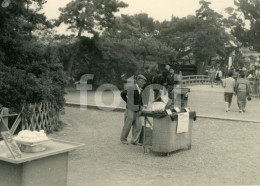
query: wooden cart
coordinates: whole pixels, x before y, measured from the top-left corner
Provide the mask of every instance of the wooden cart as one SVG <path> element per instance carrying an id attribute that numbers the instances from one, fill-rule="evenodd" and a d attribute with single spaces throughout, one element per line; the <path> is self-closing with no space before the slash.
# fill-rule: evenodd
<path id="1" fill-rule="evenodd" d="M 178 120 L 178 113 L 174 113 L 171 115 L 162 114 L 160 115 L 147 111 L 142 114 L 145 118 L 142 136 L 142 140 L 143 144 L 144 152 L 150 152 L 148 151 L 165 153 L 169 156 L 169 153 L 177 150 L 186 148 L 191 149 L 191 141 L 193 121 L 197 120 L 196 119 L 196 113 L 194 112 L 190 112 L 189 115 L 189 121 L 188 132 L 178 133 L 177 134 Z M 153 119 L 153 123 L 150 122 L 148 117 L 152 117 Z M 152 129 L 147 132 L 148 126 Z M 147 139 L 147 136 L 149 136 L 149 139 Z"/>

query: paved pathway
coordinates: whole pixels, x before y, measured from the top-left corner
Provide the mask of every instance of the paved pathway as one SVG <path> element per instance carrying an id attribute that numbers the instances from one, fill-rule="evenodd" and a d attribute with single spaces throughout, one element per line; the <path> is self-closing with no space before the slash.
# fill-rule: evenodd
<path id="1" fill-rule="evenodd" d="M 208 85 L 199 85 L 195 86 L 191 86 L 191 91 L 189 94 L 189 100 L 188 105 L 191 109 L 196 111 L 198 116 L 205 117 L 230 120 L 236 120 L 255 121 L 260 122 L 260 98 L 252 98 L 252 101 L 248 102 L 247 103 L 246 113 L 239 113 L 236 101 L 236 97 L 233 97 L 233 101 L 230 112 L 225 112 L 225 107 L 223 91 L 223 87 L 216 87 L 212 88 Z M 79 104 L 80 102 L 80 95 L 79 91 L 69 91 L 65 97 L 67 102 Z M 111 105 L 115 98 L 121 99 L 119 95 L 114 96 L 114 95 L 111 91 L 107 91 L 102 94 L 102 99 L 105 105 Z M 96 95 L 94 91 L 89 91 L 87 94 L 87 100 L 85 103 L 92 105 L 99 105 L 101 104 L 96 104 L 95 99 L 95 95 Z M 125 103 L 121 100 L 118 107 L 125 107 Z M 116 93 L 119 94 L 119 92 Z"/>

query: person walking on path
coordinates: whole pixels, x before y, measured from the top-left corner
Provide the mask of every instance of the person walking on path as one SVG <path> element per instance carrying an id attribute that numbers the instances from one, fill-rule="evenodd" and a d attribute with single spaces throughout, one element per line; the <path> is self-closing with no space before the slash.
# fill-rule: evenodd
<path id="1" fill-rule="evenodd" d="M 213 65 L 209 72 L 209 77 L 211 85 L 211 88 L 213 88 L 214 80 L 215 82 L 216 71 Z"/>
<path id="2" fill-rule="evenodd" d="M 245 79 L 245 75 L 243 72 L 240 74 L 240 78 L 237 81 L 235 87 L 235 95 L 237 95 L 237 103 L 239 108 L 239 112 L 245 112 L 246 102 L 246 98 L 251 99 L 250 96 L 250 85 L 249 81 Z"/>
<path id="3" fill-rule="evenodd" d="M 138 143 L 140 135 L 142 129 L 142 125 L 139 116 L 140 116 L 143 103 L 142 102 L 142 89 L 146 83 L 146 78 L 142 75 L 138 75 L 136 84 L 132 85 L 134 86 L 129 86 L 126 90 L 122 91 L 121 94 L 122 99 L 126 102 L 126 108 L 124 120 L 124 125 L 122 130 L 120 139 L 123 144 L 128 144 L 127 138 L 132 127 L 132 135 L 131 144 L 136 145 L 140 145 L 142 144 Z"/>
<path id="4" fill-rule="evenodd" d="M 239 76 L 239 70 L 238 69 L 234 69 L 233 72 L 233 77 L 235 80 L 236 82 L 238 80 Z"/>
<path id="5" fill-rule="evenodd" d="M 227 113 L 230 109 L 231 104 L 234 91 L 235 91 L 235 80 L 232 78 L 233 74 L 230 70 L 227 75 L 228 77 L 223 80 L 224 95 L 225 105 L 226 111 Z"/>

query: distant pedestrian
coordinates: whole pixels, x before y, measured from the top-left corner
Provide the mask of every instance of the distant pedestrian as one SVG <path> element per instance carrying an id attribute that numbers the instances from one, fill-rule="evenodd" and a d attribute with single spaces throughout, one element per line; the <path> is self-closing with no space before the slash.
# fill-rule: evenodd
<path id="1" fill-rule="evenodd" d="M 233 77 L 235 80 L 236 82 L 239 77 L 239 69 L 234 69 L 233 72 Z"/>
<path id="2" fill-rule="evenodd" d="M 213 65 L 209 72 L 209 77 L 211 85 L 211 87 L 212 89 L 215 81 L 216 74 L 216 71 L 214 67 Z"/>
<path id="3" fill-rule="evenodd" d="M 221 81 L 219 73 L 216 73 L 216 77 L 215 80 L 217 84 L 218 87 L 220 85 L 220 81 Z"/>
<path id="4" fill-rule="evenodd" d="M 235 80 L 231 77 L 233 76 L 233 72 L 231 71 L 229 72 L 228 72 L 227 76 L 228 76 L 227 78 L 223 80 L 224 94 L 225 105 L 226 111 L 227 113 L 230 109 L 230 108 L 232 101 L 233 94 L 235 90 Z"/>
<path id="5" fill-rule="evenodd" d="M 222 71 L 218 68 L 216 72 L 216 76 L 215 81 L 216 79 L 217 86 L 221 86 L 220 85 L 222 82 L 221 78 L 222 80 Z"/>
<path id="6" fill-rule="evenodd" d="M 235 95 L 237 95 L 237 103 L 239 108 L 239 112 L 245 112 L 246 102 L 246 98 L 251 99 L 250 96 L 251 88 L 250 90 L 250 85 L 249 81 L 245 79 L 245 75 L 243 72 L 240 74 L 240 78 L 237 81 L 235 87 Z"/>

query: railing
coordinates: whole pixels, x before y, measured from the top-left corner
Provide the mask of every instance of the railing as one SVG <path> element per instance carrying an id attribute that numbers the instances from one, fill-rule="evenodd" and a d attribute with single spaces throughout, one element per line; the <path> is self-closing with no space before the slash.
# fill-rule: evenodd
<path id="1" fill-rule="evenodd" d="M 188 85 L 203 84 L 211 83 L 210 82 L 209 77 L 206 75 L 192 75 L 188 76 L 182 76 L 182 84 L 183 86 Z"/>
<path id="2" fill-rule="evenodd" d="M 183 86 L 195 85 L 202 84 L 209 84 L 210 82 L 209 76 L 205 75 L 192 75 L 190 76 L 182 76 L 182 82 L 181 82 Z M 254 79 L 256 78 L 248 78 L 249 82 L 250 82 L 251 92 L 252 96 L 255 97 L 260 97 L 260 78 Z"/>
<path id="3" fill-rule="evenodd" d="M 0 109 L 0 131 L 4 131 L 9 130 L 13 135 L 18 128 L 20 126 L 19 130 L 24 130 L 26 129 L 34 131 L 35 130 L 44 130 L 49 133 L 61 127 L 60 124 L 59 115 L 59 111 L 55 106 L 55 104 L 46 102 L 48 103 L 30 104 L 26 105 L 19 114 L 9 114 L 9 109 L 4 107 Z M 11 119 L 10 117 L 16 117 L 11 120 L 12 124 L 10 122 L 9 118 Z"/>

